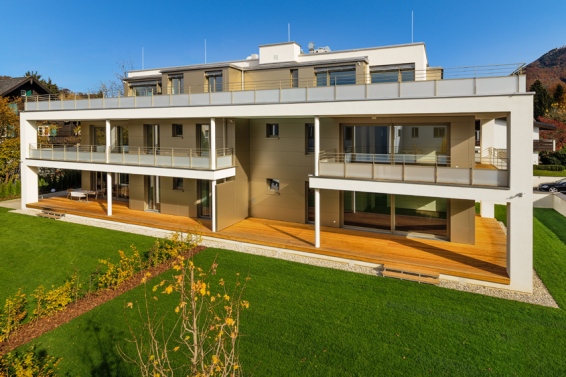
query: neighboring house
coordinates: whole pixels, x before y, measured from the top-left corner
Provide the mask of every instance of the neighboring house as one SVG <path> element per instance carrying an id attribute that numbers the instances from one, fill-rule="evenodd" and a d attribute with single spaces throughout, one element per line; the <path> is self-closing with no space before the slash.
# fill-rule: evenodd
<path id="1" fill-rule="evenodd" d="M 15 78 L 0 78 L 0 97 L 16 99 L 21 98 L 25 100 L 26 97 L 50 94 L 49 92 L 39 81 L 32 77 L 17 77 Z"/>
<path id="2" fill-rule="evenodd" d="M 533 121 L 533 165 L 539 165 L 539 152 L 543 151 L 547 151 L 551 152 L 556 150 L 556 141 L 553 139 L 540 139 L 540 130 L 549 130 L 551 131 L 556 130 L 556 126 L 550 124 L 537 121 Z"/>
<path id="3" fill-rule="evenodd" d="M 212 231 L 219 231 L 249 217 L 314 224 L 314 246 L 319 247 L 321 239 L 320 227 L 353 228 L 375 232 L 433 238 L 461 244 L 476 243 L 475 204 L 481 202 L 481 216 L 493 217 L 493 202 L 508 203 L 506 268 L 510 284 L 484 283 L 488 285 L 528 292 L 532 291 L 532 122 L 533 96 L 525 90 L 525 76 L 513 66 L 506 75 L 480 77 L 481 67 L 469 71 L 474 76 L 468 78 L 439 67 L 429 67 L 424 43 L 338 51 L 311 48 L 304 54 L 298 44 L 291 42 L 259 46 L 259 53 L 237 61 L 134 71 L 124 80 L 127 97 L 28 102 L 21 116 L 23 207 L 38 200 L 37 167 L 81 170 L 83 189 L 94 190 L 108 187 L 107 213 L 110 217 L 114 200 L 127 201 L 130 209 L 210 219 Z M 81 121 L 81 148 L 50 148 L 46 153 L 37 145 L 38 121 Z M 475 157 L 476 136 L 482 150 L 489 150 L 488 155 Z"/>

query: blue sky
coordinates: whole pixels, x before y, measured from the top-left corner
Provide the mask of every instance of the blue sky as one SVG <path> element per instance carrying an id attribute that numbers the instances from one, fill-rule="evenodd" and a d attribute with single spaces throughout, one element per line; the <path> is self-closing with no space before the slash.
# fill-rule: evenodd
<path id="1" fill-rule="evenodd" d="M 40 0 L 11 1 L 3 0 L 1 10 L 0 75 L 21 76 L 27 71 L 37 71 L 60 86 L 76 91 L 94 90 L 100 82 L 112 79 L 121 61 L 131 61 L 135 69 L 141 69 L 143 46 L 145 68 L 204 63 L 204 40 L 207 40 L 207 62 L 238 60 L 258 51 L 258 45 L 287 41 L 287 24 L 291 23 L 291 40 L 296 41 L 305 49 L 311 40 L 317 46 L 329 46 L 333 51 L 411 42 L 411 11 L 414 11 L 414 42 L 426 42 L 429 65 L 447 67 L 509 63 L 530 63 L 552 48 L 566 46 L 566 22 L 559 21 L 566 13 L 566 0 L 483 0 L 465 1 L 461 0 L 319 1 L 298 0 L 272 1 L 196 1 L 98 0 L 94 1 Z"/>

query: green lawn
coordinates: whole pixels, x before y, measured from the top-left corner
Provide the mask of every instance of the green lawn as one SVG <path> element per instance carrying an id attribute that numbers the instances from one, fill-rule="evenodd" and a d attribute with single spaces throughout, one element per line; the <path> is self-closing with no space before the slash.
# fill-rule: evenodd
<path id="1" fill-rule="evenodd" d="M 127 251 L 133 243 L 142 251 L 149 249 L 155 238 L 61 222 L 43 218 L 10 213 L 9 209 L 0 207 L 0 301 L 2 305 L 7 297 L 13 295 L 20 288 L 29 295 L 39 284 L 49 288 L 53 285 L 60 286 L 76 269 L 79 273 L 79 278 L 84 288 L 88 289 L 90 274 L 96 271 L 99 265 L 98 259 L 117 259 L 119 249 Z"/>
<path id="2" fill-rule="evenodd" d="M 533 176 L 540 176 L 559 177 L 566 177 L 566 171 L 557 171 L 539 170 L 534 170 L 533 172 Z"/>
<path id="3" fill-rule="evenodd" d="M 208 249 L 196 257 L 196 264 L 208 265 L 218 254 L 219 269 L 216 278 L 225 278 L 229 283 L 236 272 L 252 276 L 245 294 L 252 306 L 242 317 L 241 360 L 248 375 L 259 376 L 346 376 L 403 375 L 460 376 L 560 376 L 566 369 L 566 312 L 562 309 L 554 309 L 401 281 L 362 275 L 216 249 Z M 37 339 L 51 355 L 63 357 L 62 371 L 71 375 L 116 376 L 138 375 L 130 365 L 125 364 L 115 353 L 116 344 L 123 344 L 127 331 L 124 315 L 133 311 L 124 309 L 125 303 L 139 301 L 143 296 L 143 289 L 136 289 Z M 563 282 L 566 269 L 566 250 L 560 230 L 566 228 L 566 220 L 549 210 L 535 210 L 535 266 L 563 309 L 566 303 L 566 296 Z M 160 296 L 160 306 L 172 306 L 172 296 Z"/>

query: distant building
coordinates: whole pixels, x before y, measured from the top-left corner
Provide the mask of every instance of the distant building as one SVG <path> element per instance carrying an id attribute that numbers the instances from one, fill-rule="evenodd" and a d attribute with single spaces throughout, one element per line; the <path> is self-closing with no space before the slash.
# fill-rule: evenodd
<path id="1" fill-rule="evenodd" d="M 43 95 L 50 94 L 49 90 L 43 86 L 40 82 L 33 77 L 29 77 L 6 78 L 0 78 L 0 97 L 16 99 L 21 98 L 25 99 L 25 97 Z"/>

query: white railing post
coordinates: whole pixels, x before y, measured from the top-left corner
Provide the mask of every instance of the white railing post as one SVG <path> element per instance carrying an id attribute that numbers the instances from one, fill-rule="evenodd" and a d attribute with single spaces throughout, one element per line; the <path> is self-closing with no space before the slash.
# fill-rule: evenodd
<path id="1" fill-rule="evenodd" d="M 320 146 L 320 121 L 318 116 L 314 116 L 314 146 L 315 172 L 315 176 L 319 176 L 319 168 Z"/>
<path id="2" fill-rule="evenodd" d="M 320 246 L 320 189 L 316 188 L 314 191 L 315 201 L 315 248 L 319 248 Z"/>

